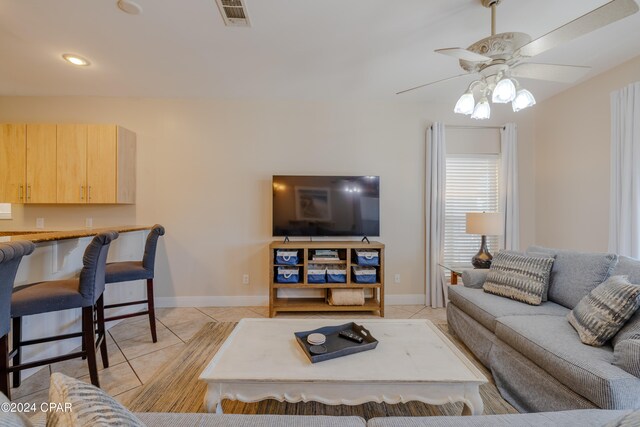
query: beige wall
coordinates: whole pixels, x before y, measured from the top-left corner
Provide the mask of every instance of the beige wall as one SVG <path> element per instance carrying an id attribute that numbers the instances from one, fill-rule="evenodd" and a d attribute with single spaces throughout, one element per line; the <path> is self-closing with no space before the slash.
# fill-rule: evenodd
<path id="1" fill-rule="evenodd" d="M 207 303 L 260 303 L 268 293 L 267 244 L 271 239 L 271 174 L 345 174 L 381 176 L 381 239 L 387 246 L 387 294 L 401 296 L 394 301 L 414 302 L 424 294 L 424 134 L 429 123 L 436 120 L 451 124 L 470 124 L 467 118 L 454 116 L 451 105 L 429 105 L 406 103 L 353 103 L 267 102 L 158 99 L 0 97 L 0 122 L 96 122 L 121 124 L 138 134 L 138 200 L 135 206 L 90 207 L 24 206 L 14 205 L 14 220 L 0 222 L 0 228 L 11 229 L 33 228 L 36 217 L 44 217 L 48 228 L 84 227 L 85 217 L 92 217 L 94 227 L 128 223 L 149 224 L 157 222 L 166 226 L 167 234 L 160 248 L 157 278 L 158 297 L 191 297 L 177 301 L 184 304 Z M 533 173 L 521 178 L 524 211 L 530 210 L 533 202 Z M 526 175 L 534 169 L 530 147 L 521 146 L 522 169 Z M 523 245 L 533 242 L 533 220 L 523 225 Z M 500 124 L 515 118 L 512 113 L 503 118 L 495 113 L 491 124 Z M 241 285 L 244 272 L 250 274 L 251 285 Z M 519 115 L 525 129 L 529 126 L 530 116 Z M 401 273 L 401 284 L 393 284 L 394 273 Z M 530 138 L 523 135 L 520 140 L 527 144 Z"/>
<path id="2" fill-rule="evenodd" d="M 608 245 L 609 198 L 610 190 L 610 93 L 640 79 L 640 56 L 543 102 L 536 106 L 535 134 L 536 178 L 536 198 L 535 208 L 536 240 L 538 244 L 554 247 L 606 252 Z"/>

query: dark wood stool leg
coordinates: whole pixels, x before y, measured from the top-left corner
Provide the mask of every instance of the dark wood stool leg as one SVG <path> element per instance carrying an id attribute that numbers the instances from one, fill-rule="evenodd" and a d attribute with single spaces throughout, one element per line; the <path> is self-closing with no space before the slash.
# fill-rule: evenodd
<path id="1" fill-rule="evenodd" d="M 6 395 L 9 400 L 11 399 L 8 367 L 9 369 L 9 359 L 8 334 L 0 338 L 0 391 Z"/>
<path id="2" fill-rule="evenodd" d="M 22 335 L 21 331 L 22 327 L 22 317 L 14 317 L 13 320 L 13 329 L 12 333 L 13 337 L 12 342 L 13 347 L 12 348 L 16 351 L 12 361 L 13 366 L 18 366 L 21 362 L 21 345 Z M 21 371 L 13 371 L 13 387 L 16 388 L 20 386 L 21 382 Z"/>
<path id="3" fill-rule="evenodd" d="M 152 338 L 153 343 L 157 342 L 156 324 L 155 313 L 154 299 L 153 286 L 153 279 L 147 279 L 147 291 L 148 307 L 150 327 Z"/>
<path id="4" fill-rule="evenodd" d="M 97 368 L 96 353 L 95 338 L 94 315 L 93 307 L 82 307 L 82 327 L 84 347 L 85 347 L 91 383 L 97 387 L 100 387 Z"/>
<path id="5" fill-rule="evenodd" d="M 97 315 L 97 319 L 98 339 L 101 339 L 100 350 L 103 366 L 105 369 L 109 367 L 107 345 L 105 329 L 104 310 L 104 302 L 103 295 L 101 295 L 96 304 Z"/>

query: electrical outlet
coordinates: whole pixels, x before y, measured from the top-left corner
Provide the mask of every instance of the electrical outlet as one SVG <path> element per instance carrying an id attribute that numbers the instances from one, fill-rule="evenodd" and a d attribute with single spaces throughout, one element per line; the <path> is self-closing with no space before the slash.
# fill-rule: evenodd
<path id="1" fill-rule="evenodd" d="M 91 218 L 86 218 L 85 221 L 85 227 L 90 229 L 91 228 L 93 227 L 93 219 Z"/>
<path id="2" fill-rule="evenodd" d="M 36 229 L 44 229 L 44 218 L 36 218 Z"/>
<path id="3" fill-rule="evenodd" d="M 249 274 L 243 274 L 242 281 L 243 284 L 245 285 L 249 285 L 250 281 Z"/>
<path id="4" fill-rule="evenodd" d="M 401 283 L 401 277 L 399 273 L 396 273 L 394 276 L 394 283 L 398 284 Z"/>

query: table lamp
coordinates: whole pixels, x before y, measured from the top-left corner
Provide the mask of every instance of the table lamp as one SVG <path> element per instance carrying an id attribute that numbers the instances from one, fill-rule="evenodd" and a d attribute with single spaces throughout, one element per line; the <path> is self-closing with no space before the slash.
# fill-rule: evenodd
<path id="1" fill-rule="evenodd" d="M 475 268 L 486 269 L 490 267 L 493 258 L 487 249 L 486 236 L 503 235 L 504 222 L 502 214 L 497 212 L 470 212 L 466 214 L 466 234 L 477 234 L 482 236 L 481 241 L 481 246 L 478 252 L 472 259 L 472 264 Z"/>

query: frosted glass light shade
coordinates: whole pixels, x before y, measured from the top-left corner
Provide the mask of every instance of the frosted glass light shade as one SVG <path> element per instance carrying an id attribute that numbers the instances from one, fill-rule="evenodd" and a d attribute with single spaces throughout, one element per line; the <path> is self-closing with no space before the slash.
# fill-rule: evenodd
<path id="1" fill-rule="evenodd" d="M 466 234 L 473 234 L 494 236 L 503 234 L 504 225 L 503 214 L 496 212 L 470 212 L 466 214 Z"/>
<path id="2" fill-rule="evenodd" d="M 469 115 L 473 113 L 474 111 L 475 100 L 471 92 L 467 92 L 461 96 L 455 105 L 454 112 L 460 114 Z"/>
<path id="3" fill-rule="evenodd" d="M 512 80 L 508 78 L 504 78 L 499 81 L 493 91 L 492 98 L 492 102 L 497 103 L 506 103 L 510 102 L 514 100 L 516 96 L 516 89 L 514 84 Z"/>
<path id="4" fill-rule="evenodd" d="M 524 89 L 519 89 L 516 96 L 512 102 L 512 106 L 514 113 L 521 110 L 532 106 L 536 104 L 535 98 L 528 90 Z"/>
<path id="5" fill-rule="evenodd" d="M 480 120 L 485 119 L 490 119 L 490 107 L 487 98 L 483 97 L 475 107 L 471 118 Z"/>

